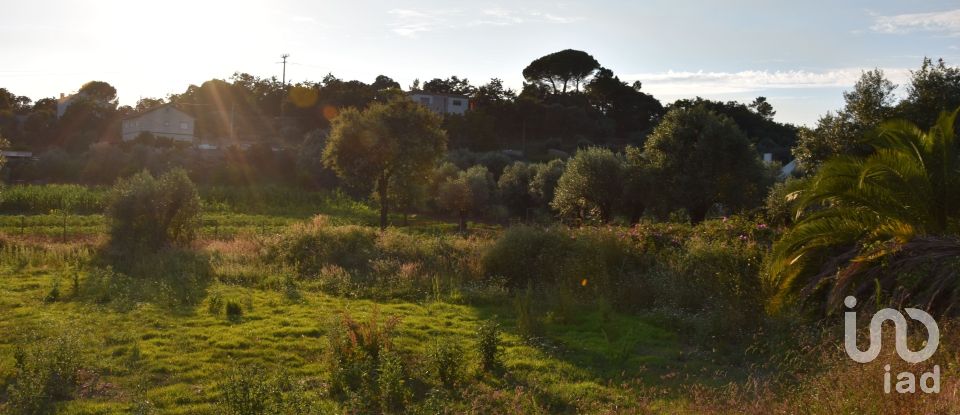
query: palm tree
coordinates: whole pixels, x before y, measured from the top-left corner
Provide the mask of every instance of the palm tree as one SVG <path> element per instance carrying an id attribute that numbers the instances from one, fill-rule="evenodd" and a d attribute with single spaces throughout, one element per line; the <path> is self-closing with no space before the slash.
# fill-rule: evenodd
<path id="1" fill-rule="evenodd" d="M 954 125 L 959 109 L 951 113 L 942 113 L 934 126 L 926 133 L 910 122 L 899 120 L 886 122 L 864 140 L 874 151 L 867 157 L 842 156 L 827 161 L 802 188 L 787 195 L 795 204 L 796 224 L 774 245 L 770 271 L 772 286 L 778 291 L 773 305 L 778 306 L 797 294 L 827 293 L 827 308 L 835 308 L 846 294 L 880 295 L 895 303 L 910 303 L 945 311 L 960 297 L 960 285 L 957 280 L 960 268 L 960 160 Z"/>

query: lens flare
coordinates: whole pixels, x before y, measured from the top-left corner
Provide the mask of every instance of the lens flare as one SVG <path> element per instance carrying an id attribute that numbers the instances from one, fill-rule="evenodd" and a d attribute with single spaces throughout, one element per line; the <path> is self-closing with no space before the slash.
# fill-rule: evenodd
<path id="1" fill-rule="evenodd" d="M 338 109 L 330 105 L 327 105 L 323 107 L 322 111 L 323 115 L 328 121 L 332 121 L 334 119 L 339 115 L 339 113 Z"/>

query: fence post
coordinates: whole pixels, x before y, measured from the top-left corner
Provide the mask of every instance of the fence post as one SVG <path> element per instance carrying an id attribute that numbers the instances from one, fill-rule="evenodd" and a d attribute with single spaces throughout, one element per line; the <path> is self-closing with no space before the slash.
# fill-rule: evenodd
<path id="1" fill-rule="evenodd" d="M 23 236 L 25 232 L 25 217 L 24 215 L 20 215 L 20 235 Z"/>

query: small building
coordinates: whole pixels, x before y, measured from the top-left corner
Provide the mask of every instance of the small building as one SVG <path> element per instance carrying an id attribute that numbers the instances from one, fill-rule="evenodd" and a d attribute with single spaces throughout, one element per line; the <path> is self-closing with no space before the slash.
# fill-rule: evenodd
<path id="1" fill-rule="evenodd" d="M 407 94 L 412 100 L 421 104 L 427 107 L 436 113 L 444 115 L 449 114 L 454 114 L 463 115 L 469 108 L 470 103 L 468 97 L 460 95 L 427 92 L 423 91 L 412 91 Z"/>
<path id="2" fill-rule="evenodd" d="M 177 108 L 172 104 L 168 103 L 154 107 L 145 111 L 125 117 L 122 121 L 122 141 L 128 141 L 132 140 L 142 133 L 149 133 L 156 137 L 166 137 L 178 141 L 194 142 L 195 136 L 195 118 L 189 114 Z"/>

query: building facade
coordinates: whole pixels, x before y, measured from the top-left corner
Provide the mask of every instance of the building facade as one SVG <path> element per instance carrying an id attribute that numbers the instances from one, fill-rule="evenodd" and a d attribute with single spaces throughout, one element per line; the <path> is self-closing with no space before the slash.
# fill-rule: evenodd
<path id="1" fill-rule="evenodd" d="M 180 141 L 194 142 L 195 136 L 195 118 L 170 104 L 164 104 L 134 115 L 124 118 L 122 122 L 122 140 L 127 141 L 133 140 L 142 133 L 149 133 L 156 137 L 165 137 Z"/>
<path id="2" fill-rule="evenodd" d="M 448 94 L 433 93 L 422 91 L 412 91 L 407 94 L 412 100 L 425 106 L 435 112 L 443 115 L 450 114 L 454 114 L 463 115 L 469 108 L 469 98 L 465 96 Z"/>

